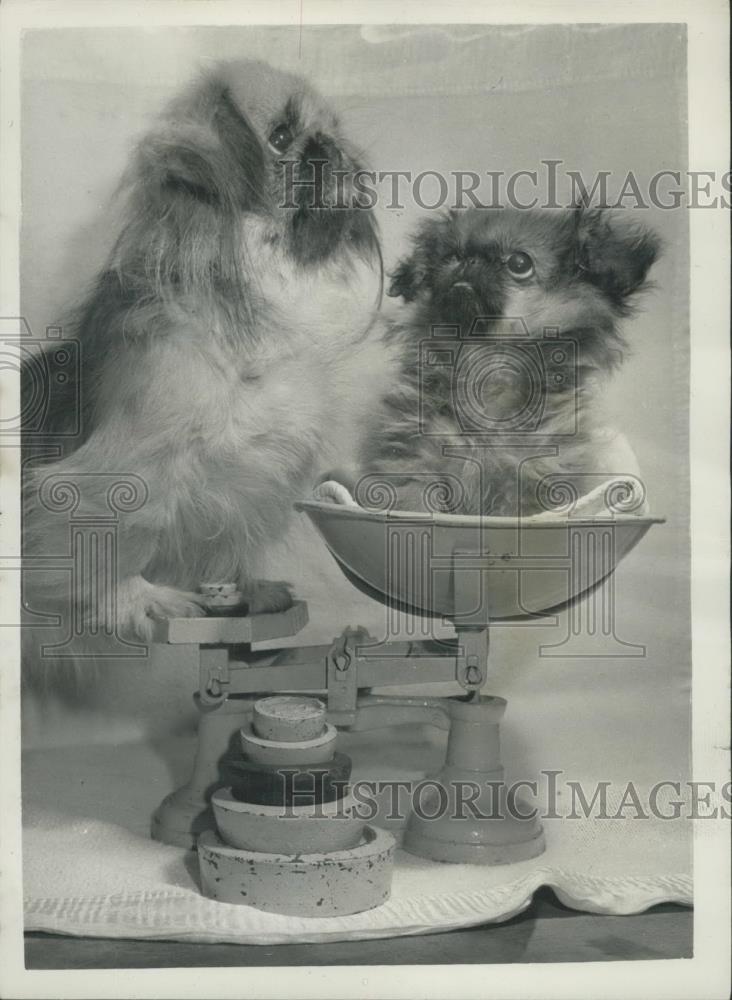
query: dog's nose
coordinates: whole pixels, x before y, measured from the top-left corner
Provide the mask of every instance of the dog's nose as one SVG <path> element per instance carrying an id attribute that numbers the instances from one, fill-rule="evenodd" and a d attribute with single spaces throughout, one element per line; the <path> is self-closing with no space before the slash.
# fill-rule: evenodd
<path id="1" fill-rule="evenodd" d="M 332 169 L 339 169 L 342 165 L 343 158 L 340 149 L 330 137 L 321 133 L 318 133 L 308 139 L 303 150 L 302 158 L 306 161 L 326 161 Z"/>
<path id="2" fill-rule="evenodd" d="M 485 262 L 480 260 L 477 256 L 470 256 L 457 260 L 452 267 L 452 275 L 456 281 L 465 282 L 474 281 L 480 277 L 481 271 L 485 266 Z"/>

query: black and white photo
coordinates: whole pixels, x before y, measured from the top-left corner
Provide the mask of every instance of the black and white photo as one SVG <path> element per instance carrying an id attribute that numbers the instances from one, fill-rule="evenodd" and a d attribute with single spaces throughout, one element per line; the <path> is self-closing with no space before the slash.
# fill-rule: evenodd
<path id="1" fill-rule="evenodd" d="M 4 996 L 40 996 L 53 969 L 55 996 L 88 996 L 77 976 L 88 971 L 97 996 L 333 995 L 382 996 L 725 996 L 729 983 L 729 651 L 728 624 L 729 248 L 728 12 L 719 4 L 517 4 L 262 4 L 130 2 L 3 5 L 2 459 L 3 904 Z"/>

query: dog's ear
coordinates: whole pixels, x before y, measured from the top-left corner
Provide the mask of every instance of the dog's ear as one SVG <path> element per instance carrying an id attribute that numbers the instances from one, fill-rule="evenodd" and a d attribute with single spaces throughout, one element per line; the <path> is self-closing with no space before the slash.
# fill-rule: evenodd
<path id="1" fill-rule="evenodd" d="M 239 221 L 243 212 L 260 210 L 268 199 L 264 150 L 249 120 L 233 101 L 223 80 L 209 77 L 172 105 L 158 127 L 142 141 L 125 179 L 130 194 L 129 221 L 119 236 L 114 252 L 125 281 L 148 281 L 152 299 L 164 298 L 172 289 L 186 288 L 193 300 L 205 301 L 215 289 L 226 288 L 226 300 L 237 324 L 250 322 L 251 300 L 246 285 L 245 249 L 240 238 Z"/>
<path id="2" fill-rule="evenodd" d="M 239 211 L 259 207 L 263 198 L 265 164 L 262 146 L 252 127 L 239 110 L 220 81 L 212 80 L 205 83 L 177 103 L 159 129 L 147 136 L 139 146 L 136 164 L 137 175 L 149 191 L 155 189 L 165 200 L 192 198 L 207 205 Z"/>
<path id="3" fill-rule="evenodd" d="M 427 273 L 426 260 L 421 250 L 416 249 L 413 254 L 399 262 L 399 263 L 391 274 L 391 278 L 387 293 L 391 297 L 401 297 L 407 302 L 414 301 L 424 281 Z"/>
<path id="4" fill-rule="evenodd" d="M 422 223 L 413 238 L 413 252 L 401 260 L 391 274 L 391 281 L 387 294 L 392 297 L 401 297 L 407 302 L 413 301 L 429 278 L 435 267 L 447 252 L 453 247 L 455 240 L 451 235 L 456 214 L 452 212 Z"/>
<path id="5" fill-rule="evenodd" d="M 597 286 L 616 304 L 621 305 L 634 293 L 640 290 L 646 280 L 649 270 L 661 252 L 661 242 L 657 234 L 651 230 L 614 214 L 608 209 L 589 209 L 579 204 L 576 209 L 577 214 L 578 260 L 580 269 L 585 278 Z"/>

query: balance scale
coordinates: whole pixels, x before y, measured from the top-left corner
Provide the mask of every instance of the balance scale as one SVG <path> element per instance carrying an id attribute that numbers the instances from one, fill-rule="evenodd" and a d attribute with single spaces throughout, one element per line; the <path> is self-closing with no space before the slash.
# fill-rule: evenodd
<path id="1" fill-rule="evenodd" d="M 286 612 L 248 616 L 166 620 L 158 624 L 154 641 L 197 647 L 200 665 L 199 689 L 194 697 L 200 716 L 197 751 L 190 781 L 163 800 L 152 820 L 152 836 L 163 842 L 193 849 L 200 834 L 214 827 L 210 798 L 224 783 L 220 765 L 251 716 L 253 696 L 300 692 L 315 694 L 326 706 L 328 724 L 351 732 L 424 722 L 449 731 L 445 765 L 436 779 L 448 793 L 464 779 L 490 786 L 502 780 L 499 729 L 507 702 L 495 693 L 482 693 L 489 682 L 489 638 L 491 622 L 521 622 L 553 615 L 584 598 L 591 608 L 595 629 L 613 636 L 613 588 L 600 586 L 659 518 L 629 515 L 531 520 L 371 510 L 312 500 L 297 505 L 310 519 L 350 583 L 394 612 L 408 612 L 416 623 L 440 617 L 455 626 L 455 639 L 376 642 L 363 628 L 347 628 L 330 644 L 262 651 L 258 644 L 296 635 L 308 621 L 306 604 L 299 600 Z M 539 855 L 545 849 L 542 830 L 537 818 L 526 819 L 506 809 L 499 820 L 463 817 L 457 822 L 448 808 L 440 819 L 427 820 L 413 813 L 406 827 L 403 848 L 436 861 L 487 864 L 511 863 Z M 370 693 L 373 688 L 456 681 L 464 693 L 457 697 L 389 696 Z M 581 630 L 570 628 L 567 640 L 576 647 L 584 641 Z"/>

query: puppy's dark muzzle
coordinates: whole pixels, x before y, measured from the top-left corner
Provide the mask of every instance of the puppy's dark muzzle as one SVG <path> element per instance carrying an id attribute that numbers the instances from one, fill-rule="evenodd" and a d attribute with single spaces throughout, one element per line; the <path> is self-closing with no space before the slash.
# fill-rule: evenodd
<path id="1" fill-rule="evenodd" d="M 436 278 L 433 288 L 432 297 L 433 304 L 442 321 L 461 324 L 467 331 L 478 317 L 500 317 L 503 303 L 502 287 L 499 276 L 490 262 L 479 258 L 469 257 L 443 267 Z"/>
<path id="2" fill-rule="evenodd" d="M 459 298 L 467 296 L 478 299 L 481 283 L 484 276 L 481 272 L 481 267 L 477 262 L 470 260 L 464 260 L 450 269 L 445 291 L 447 295 Z"/>
<path id="3" fill-rule="evenodd" d="M 452 279 L 455 283 L 464 282 L 476 287 L 487 284 L 489 285 L 497 282 L 499 274 L 499 267 L 492 261 L 477 255 L 473 255 L 462 259 L 452 267 L 451 272 Z"/>

